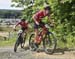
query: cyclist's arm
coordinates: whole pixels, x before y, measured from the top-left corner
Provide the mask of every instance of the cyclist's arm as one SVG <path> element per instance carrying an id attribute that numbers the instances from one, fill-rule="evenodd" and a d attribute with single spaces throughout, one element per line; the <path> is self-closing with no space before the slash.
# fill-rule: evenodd
<path id="1" fill-rule="evenodd" d="M 39 24 L 39 22 L 35 20 L 37 19 L 34 18 L 38 17 L 34 15 L 33 17 L 32 17 L 34 21 L 38 26 Z"/>
<path id="2" fill-rule="evenodd" d="M 52 20 L 50 15 L 48 15 L 48 21 L 50 25 L 50 26 L 54 26 L 54 20 Z"/>
<path id="3" fill-rule="evenodd" d="M 48 15 L 48 19 L 47 19 L 49 23 L 51 23 L 51 19 L 50 15 Z"/>
<path id="4" fill-rule="evenodd" d="M 21 22 L 17 23 L 16 26 L 15 24 L 13 28 L 16 29 L 16 28 L 20 23 Z"/>

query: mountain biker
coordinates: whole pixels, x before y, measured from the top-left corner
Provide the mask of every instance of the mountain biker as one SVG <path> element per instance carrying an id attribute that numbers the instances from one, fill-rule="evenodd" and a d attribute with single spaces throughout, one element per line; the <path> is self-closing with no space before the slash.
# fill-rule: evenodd
<path id="1" fill-rule="evenodd" d="M 28 27 L 28 21 L 25 21 L 25 19 L 21 19 L 21 21 L 17 23 L 14 27 L 15 30 L 17 26 L 20 25 L 21 26 L 21 30 L 24 32 Z"/>
<path id="2" fill-rule="evenodd" d="M 48 20 L 50 23 L 50 15 L 51 11 L 50 13 L 51 9 L 49 5 L 45 5 L 44 9 L 39 11 L 38 12 L 34 14 L 32 18 L 33 18 L 34 24 L 35 36 L 34 43 L 36 47 L 37 48 L 38 48 L 38 44 L 39 45 L 41 41 L 41 37 L 40 36 L 38 37 L 39 30 L 38 32 L 39 25 L 41 27 L 43 31 L 41 35 L 44 35 L 45 34 L 47 29 L 44 22 L 42 22 L 42 18 L 46 17 L 47 16 L 48 16 Z M 35 47 L 34 46 L 34 48 L 35 48 Z"/>
<path id="3" fill-rule="evenodd" d="M 22 35 L 25 35 L 23 34 L 27 31 L 28 27 L 29 24 L 27 20 L 23 19 L 21 19 L 21 21 L 17 23 L 14 27 L 14 30 L 16 30 L 16 27 L 20 25 L 22 31 Z M 22 42 L 20 43 L 25 43 L 22 41 L 24 40 L 21 40 Z M 23 46 L 20 47 L 23 48 L 24 44 L 23 45 Z"/>

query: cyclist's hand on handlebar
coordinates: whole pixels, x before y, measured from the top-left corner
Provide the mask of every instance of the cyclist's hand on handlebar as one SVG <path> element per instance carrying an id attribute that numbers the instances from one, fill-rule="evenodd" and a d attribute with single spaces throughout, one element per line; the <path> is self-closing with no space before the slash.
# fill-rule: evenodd
<path id="1" fill-rule="evenodd" d="M 15 28 L 14 31 L 17 31 Z"/>
<path id="2" fill-rule="evenodd" d="M 13 29 L 15 32 L 16 30 L 15 25 L 14 24 Z"/>
<path id="3" fill-rule="evenodd" d="M 53 28 L 54 26 L 54 24 L 52 23 L 48 23 L 49 26 Z"/>
<path id="4" fill-rule="evenodd" d="M 16 28 L 13 28 L 14 31 L 17 31 Z"/>

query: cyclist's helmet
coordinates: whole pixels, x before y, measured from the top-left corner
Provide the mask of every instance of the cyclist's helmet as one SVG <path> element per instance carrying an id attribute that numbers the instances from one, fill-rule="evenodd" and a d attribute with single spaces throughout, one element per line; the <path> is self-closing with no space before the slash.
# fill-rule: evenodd
<path id="1" fill-rule="evenodd" d="M 21 19 L 21 21 L 25 21 L 25 19 Z"/>
<path id="2" fill-rule="evenodd" d="M 48 4 L 44 4 L 44 8 L 45 10 L 49 10 L 50 12 L 51 8 Z"/>
<path id="3" fill-rule="evenodd" d="M 47 4 L 44 5 L 44 10 L 48 10 L 50 12 L 48 13 L 50 16 L 51 11 L 51 7 Z"/>
<path id="4" fill-rule="evenodd" d="M 50 6 L 48 6 L 44 7 L 45 10 L 49 10 L 50 11 L 51 10 Z"/>

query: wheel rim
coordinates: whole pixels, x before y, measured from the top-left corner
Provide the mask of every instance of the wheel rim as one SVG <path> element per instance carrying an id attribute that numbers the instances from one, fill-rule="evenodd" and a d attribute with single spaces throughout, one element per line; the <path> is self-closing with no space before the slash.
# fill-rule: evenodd
<path id="1" fill-rule="evenodd" d="M 31 49 L 35 48 L 33 47 L 34 41 L 34 35 L 33 33 L 30 37 L 29 42 L 30 49 Z"/>
<path id="2" fill-rule="evenodd" d="M 56 39 L 53 34 L 51 34 L 51 33 L 47 35 L 45 39 L 45 52 L 48 53 L 54 53 L 54 52 L 56 48 L 57 42 L 56 44 Z"/>

